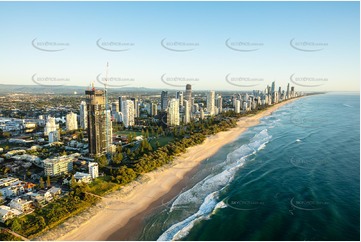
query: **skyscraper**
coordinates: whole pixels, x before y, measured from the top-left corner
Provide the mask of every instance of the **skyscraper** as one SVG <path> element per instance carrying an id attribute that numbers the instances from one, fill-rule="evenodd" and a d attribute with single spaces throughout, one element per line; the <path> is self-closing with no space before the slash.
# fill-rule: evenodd
<path id="1" fill-rule="evenodd" d="M 83 130 L 87 129 L 87 108 L 86 103 L 85 101 L 81 101 L 80 108 L 80 128 L 85 129 Z"/>
<path id="2" fill-rule="evenodd" d="M 119 112 L 119 104 L 117 101 L 112 103 L 112 107 L 111 110 L 114 115 L 115 113 Z"/>
<path id="3" fill-rule="evenodd" d="M 192 88 L 190 84 L 187 84 L 186 86 L 186 90 L 184 99 L 190 102 L 191 102 L 192 94 Z"/>
<path id="4" fill-rule="evenodd" d="M 118 100 L 119 99 L 118 101 L 119 105 L 119 112 L 122 112 L 123 110 L 122 105 L 124 100 L 125 102 L 126 98 L 125 96 L 119 96 Z"/>
<path id="5" fill-rule="evenodd" d="M 167 124 L 170 126 L 174 126 L 179 125 L 179 103 L 177 99 L 173 98 L 174 99 L 171 99 L 168 105 L 167 114 Z"/>
<path id="6" fill-rule="evenodd" d="M 184 103 L 184 123 L 186 124 L 190 122 L 191 110 L 191 106 L 189 101 L 185 100 L 183 101 Z"/>
<path id="7" fill-rule="evenodd" d="M 235 113 L 240 113 L 241 109 L 241 101 L 239 100 L 235 100 Z"/>
<path id="8" fill-rule="evenodd" d="M 221 113 L 222 111 L 222 104 L 223 106 L 222 101 L 222 96 L 219 94 L 217 94 L 216 99 L 216 106 L 218 109 L 218 113 Z"/>
<path id="9" fill-rule="evenodd" d="M 88 125 L 87 130 L 89 142 L 89 154 L 94 155 L 100 154 L 107 151 L 107 134 L 106 130 L 107 124 L 106 120 L 107 116 L 106 114 L 105 97 L 103 90 L 96 90 L 93 86 L 92 90 L 85 90 L 87 107 L 88 116 L 87 114 Z"/>
<path id="10" fill-rule="evenodd" d="M 182 91 L 178 91 L 176 94 L 176 99 L 180 100 L 179 101 L 179 105 L 182 106 L 183 104 L 184 97 L 183 96 L 183 92 Z"/>
<path id="11" fill-rule="evenodd" d="M 208 111 L 210 115 L 214 115 L 215 99 L 215 93 L 214 91 L 210 91 L 207 95 L 207 111 Z"/>
<path id="12" fill-rule="evenodd" d="M 161 110 L 164 111 L 167 109 L 168 105 L 168 91 L 162 91 L 161 94 Z"/>
<path id="13" fill-rule="evenodd" d="M 286 95 L 286 99 L 289 99 L 290 97 L 290 85 L 288 82 L 287 86 Z"/>
<path id="14" fill-rule="evenodd" d="M 272 95 L 275 91 L 275 81 L 274 82 L 273 80 L 271 89 L 271 93 Z"/>
<path id="15" fill-rule="evenodd" d="M 123 109 L 124 107 L 123 114 L 123 122 L 125 127 L 133 126 L 135 124 L 134 121 L 134 102 L 130 100 L 127 100 L 123 101 Z"/>
<path id="16" fill-rule="evenodd" d="M 77 114 L 76 114 L 72 112 L 71 112 L 66 115 L 66 127 L 67 131 L 76 130 L 78 129 L 77 120 Z"/>

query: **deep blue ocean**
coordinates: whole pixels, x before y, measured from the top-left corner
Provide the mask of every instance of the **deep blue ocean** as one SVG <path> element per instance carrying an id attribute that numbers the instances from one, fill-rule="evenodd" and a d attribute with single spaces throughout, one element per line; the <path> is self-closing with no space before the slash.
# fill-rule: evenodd
<path id="1" fill-rule="evenodd" d="M 189 181 L 188 185 L 177 197 L 160 208 L 145 220 L 146 224 L 140 239 L 145 240 L 352 240 L 360 240 L 360 116 L 359 95 L 329 93 L 304 97 L 282 107 L 271 115 L 263 118 L 260 124 L 251 128 L 236 140 L 222 148 L 217 154 L 202 162 L 198 173 Z"/>

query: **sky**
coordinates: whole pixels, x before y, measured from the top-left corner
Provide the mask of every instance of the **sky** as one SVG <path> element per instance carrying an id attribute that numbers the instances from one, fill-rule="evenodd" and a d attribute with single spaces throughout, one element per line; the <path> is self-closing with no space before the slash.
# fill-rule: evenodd
<path id="1" fill-rule="evenodd" d="M 95 86 L 101 86 L 107 83 L 108 88 L 121 87 L 140 87 L 182 90 L 188 82 L 194 90 L 262 90 L 273 81 L 284 89 L 288 83 L 300 91 L 360 91 L 360 9 L 359 2 L 0 2 L 0 84 L 9 84 L 55 86 L 67 85 L 88 86 L 93 82 Z"/>

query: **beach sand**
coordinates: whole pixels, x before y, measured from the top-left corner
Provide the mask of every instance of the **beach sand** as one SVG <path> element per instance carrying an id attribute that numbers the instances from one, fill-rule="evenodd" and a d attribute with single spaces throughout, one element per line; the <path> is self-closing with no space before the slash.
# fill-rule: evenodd
<path id="1" fill-rule="evenodd" d="M 223 146 L 235 140 L 248 128 L 258 124 L 260 118 L 269 115 L 280 107 L 294 100 L 292 99 L 272 106 L 267 109 L 255 115 L 241 118 L 238 122 L 236 127 L 228 131 L 218 133 L 209 137 L 201 144 L 187 149 L 187 152 L 177 157 L 172 164 L 143 175 L 139 180 L 127 185 L 119 191 L 106 196 L 101 203 L 91 210 L 76 216 L 62 226 L 46 233 L 42 236 L 37 238 L 37 240 L 84 240 L 88 241 L 99 240 L 134 240 L 142 228 L 142 222 L 144 217 L 151 212 L 151 210 L 174 198 L 186 185 L 188 178 L 197 171 L 197 166 L 204 160 L 212 156 Z"/>

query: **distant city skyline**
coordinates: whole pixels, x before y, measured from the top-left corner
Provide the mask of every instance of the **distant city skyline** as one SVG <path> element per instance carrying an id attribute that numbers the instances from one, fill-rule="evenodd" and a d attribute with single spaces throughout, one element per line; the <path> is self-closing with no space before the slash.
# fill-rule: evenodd
<path id="1" fill-rule="evenodd" d="M 288 83 L 299 91 L 359 91 L 360 69 L 360 59 L 359 2 L 0 2 L 0 19 L 3 36 L 0 40 L 1 65 L 0 84 L 38 85 L 51 86 L 63 85 L 88 86 L 94 81 L 96 87 L 101 87 L 105 84 L 107 62 L 109 63 L 108 74 L 108 87 L 138 87 L 179 90 L 185 92 L 185 84 L 192 84 L 192 90 L 235 90 L 239 91 L 262 90 L 269 83 L 276 81 L 284 90 Z"/>

